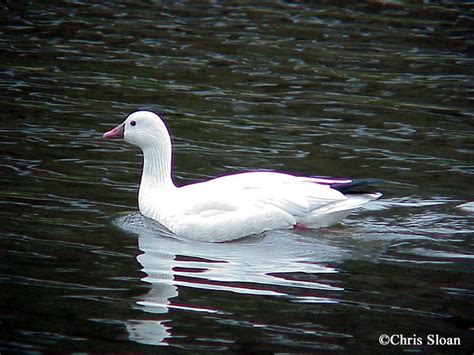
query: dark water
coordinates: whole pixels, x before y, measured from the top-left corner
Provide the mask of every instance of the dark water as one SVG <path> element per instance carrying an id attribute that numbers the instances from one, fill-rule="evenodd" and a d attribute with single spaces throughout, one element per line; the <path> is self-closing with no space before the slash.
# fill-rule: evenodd
<path id="1" fill-rule="evenodd" d="M 399 350 L 472 353 L 474 346 L 473 231 L 474 21 L 472 5 L 459 3 L 418 4 L 305 2 L 233 3 L 143 2 L 125 1 L 90 4 L 79 2 L 27 3 L 8 2 L 0 7 L 1 174 L 2 192 L 0 351 L 117 351 L 138 352 L 171 351 L 374 352 Z M 385 197 L 332 228 L 314 231 L 275 231 L 230 243 L 212 244 L 176 240 L 137 213 L 136 196 L 142 161 L 138 150 L 121 142 L 103 142 L 101 134 L 124 119 L 127 112 L 149 105 L 167 115 L 175 146 L 175 180 L 179 185 L 245 169 L 271 169 L 302 174 L 382 178 Z M 429 346 L 428 334 L 461 342 L 458 346 Z M 406 345 L 384 347 L 378 343 L 381 334 L 394 335 L 393 340 Z"/>

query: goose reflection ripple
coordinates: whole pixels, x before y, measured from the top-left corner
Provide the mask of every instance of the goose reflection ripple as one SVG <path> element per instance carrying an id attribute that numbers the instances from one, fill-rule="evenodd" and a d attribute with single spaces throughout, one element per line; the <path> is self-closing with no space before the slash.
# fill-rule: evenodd
<path id="1" fill-rule="evenodd" d="M 324 261 L 344 259 L 346 251 L 317 240 L 313 236 L 291 231 L 274 231 L 228 243 L 209 243 L 181 240 L 175 238 L 159 224 L 136 213 L 117 218 L 115 223 L 119 228 L 137 235 L 139 248 L 142 253 L 137 258 L 146 276 L 142 280 L 150 284 L 150 288 L 147 294 L 140 296 L 136 303 L 145 312 L 157 314 L 165 314 L 171 309 L 226 315 L 228 312 L 201 305 L 187 304 L 183 300 L 175 301 L 178 297 L 180 288 L 186 287 L 259 296 L 287 297 L 297 302 L 332 303 L 338 300 L 328 297 L 320 297 L 321 293 L 342 291 L 342 288 L 325 283 L 297 279 L 296 273 L 312 274 L 316 280 L 318 274 L 338 273 L 336 269 L 324 265 Z M 170 320 L 131 320 L 127 326 L 130 339 L 145 344 L 166 344 L 165 339 L 171 337 L 172 326 Z"/>

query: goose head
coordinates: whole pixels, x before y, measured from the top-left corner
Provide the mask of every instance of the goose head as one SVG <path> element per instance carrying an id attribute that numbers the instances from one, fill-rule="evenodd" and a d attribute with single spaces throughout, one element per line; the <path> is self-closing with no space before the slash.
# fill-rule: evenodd
<path id="1" fill-rule="evenodd" d="M 171 177 L 172 149 L 172 145 L 169 132 L 162 118 L 156 113 L 149 111 L 136 111 L 128 116 L 123 123 L 103 134 L 103 138 L 108 139 L 123 139 L 129 143 L 139 147 L 143 153 L 144 160 L 142 178 L 140 189 L 139 197 L 147 195 L 150 188 L 166 187 L 170 188 L 174 187 Z"/>
<path id="2" fill-rule="evenodd" d="M 144 151 L 150 148 L 165 148 L 171 145 L 170 136 L 167 127 L 159 115 L 150 111 L 137 111 L 132 113 L 126 118 L 124 122 L 111 130 L 103 134 L 103 138 L 108 139 L 123 139 L 129 143 L 137 146 Z"/>

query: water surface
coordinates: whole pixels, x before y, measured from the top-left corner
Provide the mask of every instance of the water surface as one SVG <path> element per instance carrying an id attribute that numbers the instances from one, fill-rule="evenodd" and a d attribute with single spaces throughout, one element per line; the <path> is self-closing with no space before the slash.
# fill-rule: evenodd
<path id="1" fill-rule="evenodd" d="M 1 4 L 0 65 L 2 167 L 1 310 L 0 351 L 210 351 L 371 352 L 403 350 L 472 353 L 473 347 L 473 123 L 473 20 L 471 4 L 382 4 L 375 2 L 334 6 L 330 3 L 209 3 L 124 1 L 104 4 L 62 3 L 53 4 Z M 349 216 L 340 226 L 313 231 L 274 231 L 228 243 L 214 244 L 177 240 L 137 212 L 136 198 L 141 169 L 140 151 L 122 142 L 102 141 L 101 134 L 123 120 L 127 113 L 145 105 L 163 112 L 173 136 L 175 157 L 174 180 L 180 185 L 242 170 L 275 170 L 301 174 L 384 179 L 384 198 Z M 423 337 L 423 346 L 381 346 L 378 339 L 381 334 Z M 428 333 L 462 340 L 460 347 L 435 347 L 425 344 Z"/>

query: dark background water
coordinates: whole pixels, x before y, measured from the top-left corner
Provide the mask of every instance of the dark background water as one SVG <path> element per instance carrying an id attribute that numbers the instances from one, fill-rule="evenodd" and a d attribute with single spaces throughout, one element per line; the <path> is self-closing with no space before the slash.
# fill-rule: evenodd
<path id="1" fill-rule="evenodd" d="M 404 350 L 473 353 L 473 158 L 474 22 L 472 5 L 463 3 L 333 2 L 151 2 L 121 1 L 94 3 L 70 2 L 4 2 L 0 8 L 0 46 L 2 229 L 1 239 L 0 350 L 126 351 L 131 352 L 170 351 L 395 351 Z M 338 227 L 313 231 L 276 231 L 226 244 L 177 241 L 137 213 L 136 196 L 141 169 L 140 151 L 121 142 L 103 142 L 102 133 L 122 121 L 129 112 L 145 105 L 165 113 L 174 138 L 176 183 L 183 184 L 241 170 L 270 169 L 301 174 L 382 178 L 385 198 L 354 214 Z M 379 335 L 401 334 L 407 338 L 421 338 L 424 345 L 380 346 Z M 427 334 L 460 338 L 461 347 L 428 346 Z"/>

